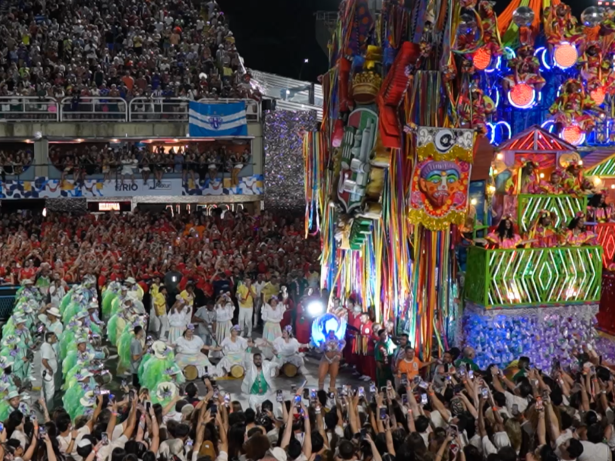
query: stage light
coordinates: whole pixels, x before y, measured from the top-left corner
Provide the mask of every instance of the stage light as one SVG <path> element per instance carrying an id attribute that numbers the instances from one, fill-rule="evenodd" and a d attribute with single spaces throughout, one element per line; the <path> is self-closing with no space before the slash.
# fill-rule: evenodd
<path id="1" fill-rule="evenodd" d="M 477 204 L 477 200 L 474 198 L 472 198 L 470 202 L 471 204 L 471 205 L 475 206 Z"/>
<path id="2" fill-rule="evenodd" d="M 540 173 L 540 177 L 542 180 L 545 176 L 544 173 Z"/>
<path id="3" fill-rule="evenodd" d="M 313 300 L 308 303 L 306 308 L 309 315 L 313 317 L 316 317 L 324 313 L 325 309 L 325 307 L 324 303 L 320 300 Z"/>
<path id="4" fill-rule="evenodd" d="M 504 154 L 502 153 L 498 153 L 496 157 L 499 160 L 503 160 L 504 158 Z"/>
<path id="5" fill-rule="evenodd" d="M 339 340 L 345 339 L 345 334 L 347 326 L 346 320 L 338 318 L 338 317 L 331 313 L 326 313 L 313 320 L 311 330 L 312 335 L 311 342 L 316 345 L 319 345 L 323 343 L 329 331 L 334 331 L 335 337 Z"/>

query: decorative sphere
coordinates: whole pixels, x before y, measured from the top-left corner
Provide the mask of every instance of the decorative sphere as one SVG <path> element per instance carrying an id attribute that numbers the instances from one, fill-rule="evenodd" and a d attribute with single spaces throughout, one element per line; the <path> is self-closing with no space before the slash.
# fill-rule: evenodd
<path id="1" fill-rule="evenodd" d="M 603 21 L 604 17 L 604 9 L 600 7 L 596 6 L 592 6 L 587 8 L 583 11 L 581 15 L 581 19 L 584 25 L 588 27 L 594 27 L 599 25 Z"/>
<path id="2" fill-rule="evenodd" d="M 514 11 L 513 16 L 513 22 L 518 26 L 523 27 L 527 27 L 531 25 L 534 20 L 535 14 L 533 10 L 529 7 L 525 6 L 520 6 Z"/>
<path id="3" fill-rule="evenodd" d="M 477 31 L 477 22 L 475 16 L 471 14 L 461 14 L 459 25 L 458 28 L 458 33 L 461 35 L 470 34 Z"/>

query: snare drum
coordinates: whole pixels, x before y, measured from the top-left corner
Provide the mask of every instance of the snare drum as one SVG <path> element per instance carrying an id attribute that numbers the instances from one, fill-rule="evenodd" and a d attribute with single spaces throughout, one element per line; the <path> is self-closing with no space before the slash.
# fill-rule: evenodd
<path id="1" fill-rule="evenodd" d="M 286 377 L 291 378 L 295 377 L 297 374 L 297 368 L 294 364 L 290 363 L 286 363 L 282 368 L 282 372 Z"/>
<path id="2" fill-rule="evenodd" d="M 198 377 L 198 372 L 196 366 L 192 365 L 187 365 L 183 370 L 184 375 L 186 379 L 186 381 L 192 381 L 197 379 Z"/>
<path id="3" fill-rule="evenodd" d="M 244 375 L 244 368 L 240 365 L 233 365 L 230 371 L 230 375 L 234 378 L 238 379 L 243 377 Z"/>

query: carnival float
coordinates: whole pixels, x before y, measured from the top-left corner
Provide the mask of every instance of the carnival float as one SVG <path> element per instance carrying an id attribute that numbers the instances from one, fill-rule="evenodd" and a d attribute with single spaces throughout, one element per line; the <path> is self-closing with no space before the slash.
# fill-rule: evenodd
<path id="1" fill-rule="evenodd" d="M 380 11 L 370 11 L 367 0 L 342 0 L 338 22 L 330 46 L 330 70 L 323 76 L 324 114 L 320 130 L 304 136 L 306 223 L 310 232 L 320 232 L 322 243 L 321 288 L 333 299 L 359 307 L 348 315 L 368 314 L 378 327 L 392 325 L 395 334 L 407 333 L 423 360 L 454 345 L 473 345 L 479 365 L 509 363 L 523 353 L 541 368 L 585 343 L 598 342 L 607 356 L 613 347 L 598 339 L 596 327 L 615 333 L 615 211 L 610 204 L 615 184 L 615 13 L 596 6 L 585 9 L 578 20 L 565 3 L 514 0 L 497 16 L 492 1 L 478 0 L 413 2 L 384 1 Z"/>

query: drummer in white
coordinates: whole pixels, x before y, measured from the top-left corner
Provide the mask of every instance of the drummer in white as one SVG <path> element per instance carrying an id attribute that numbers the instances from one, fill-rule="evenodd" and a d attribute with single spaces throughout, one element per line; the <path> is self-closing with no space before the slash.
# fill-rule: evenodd
<path id="1" fill-rule="evenodd" d="M 299 352 L 299 349 L 310 345 L 300 343 L 293 336 L 292 331 L 292 327 L 289 325 L 282 330 L 282 336 L 275 339 L 273 342 L 265 341 L 270 347 L 272 347 L 276 356 L 273 360 L 277 365 L 279 369 L 282 369 L 285 364 L 289 363 L 295 366 L 304 376 L 307 375 L 307 371 L 304 365 L 304 359 Z"/>
<path id="2" fill-rule="evenodd" d="M 202 377 L 206 374 L 208 369 L 213 368 L 208 358 L 202 351 L 215 350 L 219 350 L 222 348 L 206 346 L 201 338 L 194 334 L 194 325 L 189 323 L 184 333 L 176 342 L 176 362 L 182 370 L 189 365 L 196 367 L 198 377 Z"/>
<path id="3" fill-rule="evenodd" d="M 231 372 L 232 367 L 236 365 L 244 368 L 244 362 L 246 355 L 246 350 L 253 345 L 251 338 L 248 341 L 239 335 L 240 329 L 239 325 L 236 325 L 231 328 L 231 335 L 223 340 L 220 346 L 223 353 L 223 357 L 217 365 L 217 370 L 216 374 L 221 377 L 226 375 Z"/>

